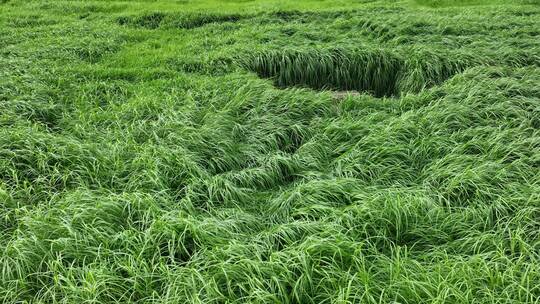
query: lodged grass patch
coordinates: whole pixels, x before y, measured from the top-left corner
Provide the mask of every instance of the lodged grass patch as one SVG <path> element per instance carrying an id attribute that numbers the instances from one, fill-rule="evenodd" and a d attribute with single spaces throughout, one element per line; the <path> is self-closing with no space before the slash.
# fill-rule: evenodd
<path id="1" fill-rule="evenodd" d="M 409 57 L 402 56 L 398 53 L 380 49 L 326 48 L 328 49 L 305 49 L 301 50 L 291 49 L 264 51 L 248 55 L 239 60 L 242 66 L 256 73 L 261 77 L 273 79 L 277 87 L 307 87 L 319 90 L 358 91 L 369 93 L 377 97 L 393 96 L 409 92 L 416 92 L 439 84 L 473 64 L 474 60 L 454 60 L 445 58 L 433 52 L 423 51 L 416 53 L 409 53 Z"/>
<path id="2" fill-rule="evenodd" d="M 396 90 L 396 82 L 403 63 L 400 59 L 391 53 L 380 50 L 370 51 L 336 49 L 319 50 L 315 49 L 304 51 L 289 50 L 281 51 L 269 51 L 251 55 L 243 64 L 246 68 L 255 72 L 262 77 L 273 78 L 277 86 L 281 87 L 296 86 L 303 86 L 318 89 L 353 90 L 373 92 L 374 96 L 389 96 L 394 94 Z"/>
<path id="3" fill-rule="evenodd" d="M 234 22 L 247 17 L 247 16 L 240 14 L 227 14 L 219 13 L 197 12 L 179 13 L 171 14 L 159 12 L 155 12 L 134 16 L 121 16 L 116 19 L 118 24 L 151 29 L 155 29 L 161 27 L 166 28 L 191 29 L 203 26 L 207 24 L 227 22 Z"/>
<path id="4" fill-rule="evenodd" d="M 540 7 L 520 2 L 425 8 L 414 1 L 369 0 L 299 1 L 264 0 L 136 1 L 34 1 L 12 0 L 0 5 L 0 303 L 200 303 L 537 303 L 540 295 L 540 219 L 540 39 Z M 238 15 L 242 20 L 226 19 Z"/>

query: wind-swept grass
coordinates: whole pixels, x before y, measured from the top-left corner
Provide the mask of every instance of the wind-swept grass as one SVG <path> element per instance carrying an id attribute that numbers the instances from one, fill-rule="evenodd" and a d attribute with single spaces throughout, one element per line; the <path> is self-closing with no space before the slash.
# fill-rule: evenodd
<path id="1" fill-rule="evenodd" d="M 540 293 L 540 169 L 540 43 L 538 37 L 540 7 L 521 3 L 427 8 L 408 1 L 264 1 L 32 1 L 12 0 L 0 6 L 0 303 L 519 303 L 539 303 Z"/>
<path id="2" fill-rule="evenodd" d="M 123 16 L 118 18 L 117 21 L 120 25 L 129 25 L 151 29 L 155 29 L 159 27 L 167 28 L 190 29 L 196 28 L 208 24 L 226 22 L 233 22 L 249 17 L 241 14 L 226 14 L 202 12 L 193 12 L 177 14 L 169 14 L 158 12 L 154 12 L 152 13 L 145 14 L 138 16 Z"/>
<path id="3" fill-rule="evenodd" d="M 381 50 L 351 50 L 336 48 L 324 49 L 271 51 L 253 54 L 246 58 L 242 64 L 262 77 L 269 77 L 274 78 L 276 85 L 280 87 L 293 86 L 304 86 L 319 89 L 349 90 L 368 91 L 377 96 L 387 96 L 395 93 L 395 83 L 403 63 L 398 57 L 389 52 Z"/>
<path id="4" fill-rule="evenodd" d="M 493 0 L 495 1 L 477 0 L 415 0 L 416 3 L 423 5 L 434 7 L 447 7 L 460 6 L 483 5 L 499 5 L 508 4 L 508 1 Z M 512 3 L 515 4 L 529 4 L 536 5 L 540 4 L 539 0 L 518 0 Z"/>
<path id="5" fill-rule="evenodd" d="M 239 59 L 240 64 L 247 69 L 255 72 L 261 77 L 273 79 L 278 87 L 296 86 L 317 89 L 348 91 L 353 90 L 370 93 L 376 97 L 391 96 L 411 92 L 415 93 L 441 83 L 452 76 L 475 64 L 475 58 L 458 55 L 459 59 L 447 57 L 434 51 L 418 50 L 409 49 L 407 53 L 402 54 L 381 49 L 361 49 L 341 48 L 337 48 L 316 49 L 318 48 L 300 50 L 292 49 L 262 51 L 244 56 Z"/>

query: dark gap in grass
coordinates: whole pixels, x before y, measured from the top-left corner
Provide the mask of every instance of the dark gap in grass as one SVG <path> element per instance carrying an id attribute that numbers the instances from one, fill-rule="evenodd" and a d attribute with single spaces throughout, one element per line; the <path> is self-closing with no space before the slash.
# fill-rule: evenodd
<path id="1" fill-rule="evenodd" d="M 440 55 L 433 51 L 418 51 L 404 56 L 399 53 L 381 49 L 348 49 L 335 47 L 324 49 L 293 49 L 261 51 L 245 55 L 237 59 L 238 64 L 262 78 L 270 78 L 278 88 L 297 87 L 310 88 L 316 90 L 326 90 L 337 91 L 342 95 L 343 91 L 368 93 L 376 97 L 394 97 L 404 93 L 417 93 L 424 89 L 437 85 L 474 64 L 474 60 L 457 56 L 455 60 L 447 58 L 449 54 Z"/>
<path id="2" fill-rule="evenodd" d="M 283 134 L 276 134 L 275 140 L 279 150 L 284 152 L 288 154 L 294 154 L 303 144 L 305 142 L 303 136 L 298 130 L 293 129 L 289 129 Z"/>
<path id="3" fill-rule="evenodd" d="M 384 50 L 357 50 L 353 51 L 337 48 L 325 50 L 294 50 L 261 52 L 250 56 L 241 63 L 247 69 L 257 73 L 261 78 L 272 78 L 276 86 L 282 88 L 298 86 L 311 88 L 317 90 L 358 91 L 369 92 L 378 97 L 391 96 L 396 93 L 396 81 L 403 64 L 400 58 Z"/>
<path id="4" fill-rule="evenodd" d="M 191 258 L 198 250 L 198 247 L 191 235 L 187 235 L 182 241 L 182 246 L 176 245 L 176 246 L 168 242 L 160 244 L 159 249 L 159 253 L 161 258 L 165 260 L 167 265 L 182 264 L 188 263 Z"/>
<path id="5" fill-rule="evenodd" d="M 157 219 L 147 231 L 148 235 L 148 240 L 152 244 L 143 248 L 133 248 L 134 252 L 149 260 L 157 260 L 162 261 L 168 265 L 182 265 L 188 262 L 195 253 L 201 249 L 197 241 L 197 237 L 195 231 L 193 231 L 192 222 L 180 217 Z"/>
<path id="6" fill-rule="evenodd" d="M 52 132 L 59 132 L 61 129 L 60 125 L 62 117 L 59 107 L 55 106 L 50 106 L 46 108 L 36 109 L 28 118 L 33 122 L 44 126 L 47 131 Z"/>

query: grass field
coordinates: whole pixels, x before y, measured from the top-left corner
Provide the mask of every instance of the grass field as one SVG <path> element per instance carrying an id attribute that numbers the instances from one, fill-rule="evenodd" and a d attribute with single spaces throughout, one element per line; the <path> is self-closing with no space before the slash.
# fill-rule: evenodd
<path id="1" fill-rule="evenodd" d="M 136 1 L 0 0 L 0 298 L 2 303 L 512 303 L 540 303 L 540 1 L 438 0 L 142 0 Z"/>

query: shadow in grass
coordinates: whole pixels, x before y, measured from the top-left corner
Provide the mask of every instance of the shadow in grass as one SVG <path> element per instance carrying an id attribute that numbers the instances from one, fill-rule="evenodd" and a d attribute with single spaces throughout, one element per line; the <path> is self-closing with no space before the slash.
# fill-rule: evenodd
<path id="1" fill-rule="evenodd" d="M 362 49 L 328 48 L 326 49 L 300 49 L 266 50 L 245 55 L 236 61 L 245 69 L 255 72 L 259 77 L 273 79 L 276 86 L 280 88 L 293 87 L 305 87 L 317 90 L 331 90 L 341 92 L 363 92 L 371 94 L 376 97 L 392 97 L 403 93 L 418 92 L 425 88 L 437 85 L 467 68 L 472 62 L 460 60 L 454 61 L 435 54 L 429 54 L 422 52 L 405 57 L 397 53 L 381 49 Z"/>

